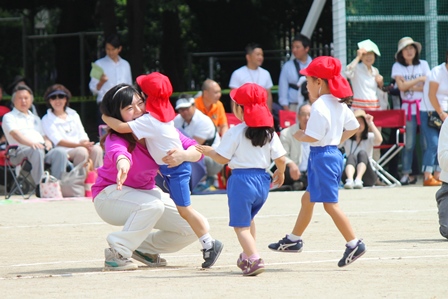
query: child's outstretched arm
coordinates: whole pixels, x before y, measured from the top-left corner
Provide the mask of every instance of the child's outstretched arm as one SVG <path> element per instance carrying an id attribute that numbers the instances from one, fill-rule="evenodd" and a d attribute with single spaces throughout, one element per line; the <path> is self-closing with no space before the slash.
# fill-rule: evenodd
<path id="1" fill-rule="evenodd" d="M 120 133 L 124 134 L 125 133 L 132 133 L 132 131 L 129 125 L 125 122 L 123 122 L 115 118 L 103 114 L 102 116 L 102 120 L 112 129 L 117 132 Z"/>
<path id="2" fill-rule="evenodd" d="M 285 155 L 274 160 L 274 162 L 277 168 L 274 173 L 273 178 L 273 185 L 275 185 L 278 187 L 279 187 L 283 185 L 285 176 L 286 160 Z"/>
<path id="3" fill-rule="evenodd" d="M 198 151 L 206 156 L 208 156 L 218 163 L 221 164 L 227 164 L 230 160 L 220 155 L 210 146 L 200 145 L 196 145 L 196 148 Z"/>
<path id="4" fill-rule="evenodd" d="M 345 130 L 342 135 L 341 138 L 341 140 L 340 144 L 341 144 L 354 135 L 358 130 L 359 129 L 356 129 L 352 130 Z"/>
<path id="5" fill-rule="evenodd" d="M 293 136 L 294 138 L 298 140 L 298 141 L 311 143 L 319 141 L 319 140 L 309 136 L 305 134 L 306 133 L 302 130 L 298 130 Z"/>
<path id="6" fill-rule="evenodd" d="M 182 149 L 175 149 L 169 150 L 166 156 L 162 158 L 162 161 L 167 164 L 169 168 L 178 166 L 179 165 L 184 162 L 195 162 L 199 161 L 202 157 L 202 154 L 198 151 L 194 145 L 193 145 L 184 150 Z"/>

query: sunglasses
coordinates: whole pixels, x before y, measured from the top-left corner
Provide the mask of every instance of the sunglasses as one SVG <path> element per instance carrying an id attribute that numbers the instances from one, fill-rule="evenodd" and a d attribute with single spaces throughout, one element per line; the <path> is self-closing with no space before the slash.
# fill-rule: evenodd
<path id="1" fill-rule="evenodd" d="M 50 100 L 63 99 L 64 99 L 68 96 L 61 94 L 56 94 L 58 95 L 54 95 L 50 96 Z"/>

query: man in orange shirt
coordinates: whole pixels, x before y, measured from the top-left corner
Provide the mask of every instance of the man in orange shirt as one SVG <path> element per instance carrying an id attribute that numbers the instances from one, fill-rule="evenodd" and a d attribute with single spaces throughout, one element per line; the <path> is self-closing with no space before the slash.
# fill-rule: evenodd
<path id="1" fill-rule="evenodd" d="M 201 111 L 201 112 L 210 117 L 217 129 L 221 137 L 228 129 L 228 125 L 223 104 L 219 101 L 221 96 L 221 89 L 219 85 L 216 81 L 210 79 L 206 79 L 202 85 L 202 95 L 195 99 L 195 107 Z"/>

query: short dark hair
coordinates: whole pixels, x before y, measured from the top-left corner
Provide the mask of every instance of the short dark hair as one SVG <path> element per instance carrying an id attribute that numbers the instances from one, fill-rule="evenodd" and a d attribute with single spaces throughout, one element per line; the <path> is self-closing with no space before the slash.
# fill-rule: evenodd
<path id="1" fill-rule="evenodd" d="M 246 54 L 251 54 L 255 49 L 260 48 L 261 50 L 261 46 L 259 44 L 255 43 L 252 42 L 252 43 L 247 44 L 245 48 Z"/>
<path id="2" fill-rule="evenodd" d="M 304 48 L 309 48 L 311 44 L 311 43 L 310 39 L 306 36 L 302 34 L 298 34 L 293 38 L 292 42 L 299 41 L 301 42 Z"/>
<path id="3" fill-rule="evenodd" d="M 120 39 L 118 35 L 119 34 L 112 34 L 108 36 L 107 36 L 104 42 L 104 46 L 106 46 L 106 44 L 111 44 L 114 48 L 118 48 L 123 45 L 122 44 Z"/>

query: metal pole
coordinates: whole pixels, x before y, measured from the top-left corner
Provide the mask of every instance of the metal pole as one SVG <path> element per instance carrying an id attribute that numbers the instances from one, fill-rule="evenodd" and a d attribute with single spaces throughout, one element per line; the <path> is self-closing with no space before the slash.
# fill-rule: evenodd
<path id="1" fill-rule="evenodd" d="M 346 40 L 346 13 L 345 0 L 333 0 L 333 6 L 332 10 L 333 18 L 333 25 L 334 57 L 338 58 L 343 66 L 347 65 Z"/>
<path id="2" fill-rule="evenodd" d="M 27 75 L 27 64 L 26 60 L 27 52 L 27 46 L 26 48 L 27 38 L 26 33 L 25 20 L 24 16 L 21 17 L 22 27 L 22 50 L 23 56 L 22 61 L 25 78 Z"/>
<path id="3" fill-rule="evenodd" d="M 302 28 L 301 33 L 311 39 L 312 34 L 318 21 L 323 9 L 325 5 L 326 0 L 314 0 L 311 7 L 304 24 Z"/>
<path id="4" fill-rule="evenodd" d="M 214 58 L 215 57 L 211 56 L 209 58 L 209 78 L 213 80 L 214 78 Z"/>

